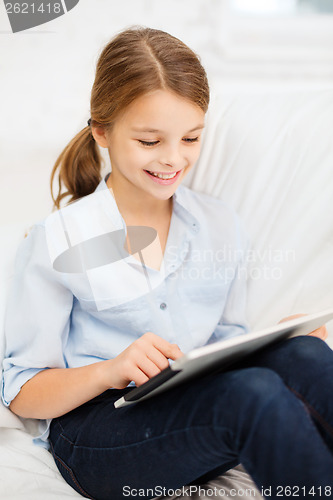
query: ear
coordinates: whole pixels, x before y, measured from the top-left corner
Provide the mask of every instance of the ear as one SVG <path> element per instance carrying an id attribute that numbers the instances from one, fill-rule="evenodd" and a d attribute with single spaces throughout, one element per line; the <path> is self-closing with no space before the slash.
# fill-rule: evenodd
<path id="1" fill-rule="evenodd" d="M 92 126 L 91 128 L 91 132 L 95 140 L 99 146 L 103 148 L 107 148 L 109 147 L 107 138 L 106 133 L 106 129 L 103 127 L 96 127 Z"/>

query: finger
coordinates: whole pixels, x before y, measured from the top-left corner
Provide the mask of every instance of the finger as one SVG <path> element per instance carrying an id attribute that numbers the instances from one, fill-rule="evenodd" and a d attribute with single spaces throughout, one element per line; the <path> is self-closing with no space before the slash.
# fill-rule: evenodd
<path id="1" fill-rule="evenodd" d="M 295 314 L 287 317 L 280 320 L 279 323 L 280 323 L 294 319 L 304 316 L 308 315 L 307 314 L 301 313 L 297 314 Z"/>
<path id="2" fill-rule="evenodd" d="M 162 353 L 165 357 L 170 359 L 175 360 L 184 355 L 180 349 L 177 344 L 172 344 L 161 337 L 151 332 L 148 332 L 141 337 L 142 341 L 150 343 L 152 345 Z"/>
<path id="3" fill-rule="evenodd" d="M 183 352 L 182 352 L 177 344 L 170 344 L 168 358 L 175 360 L 185 355 L 184 354 Z"/>
<path id="4" fill-rule="evenodd" d="M 323 326 L 315 330 L 308 335 L 312 336 L 317 337 L 323 340 L 326 340 L 328 336 L 328 334 L 327 330 L 325 326 Z"/>
<path id="5" fill-rule="evenodd" d="M 160 337 L 157 337 L 154 342 L 154 345 L 164 356 L 173 360 L 175 360 L 184 355 L 177 344 L 173 343 L 171 343 Z"/>
<path id="6" fill-rule="evenodd" d="M 154 345 L 165 357 L 170 359 L 175 360 L 184 355 L 184 353 L 182 352 L 177 344 L 172 344 L 166 341 L 164 342 L 157 342 Z"/>
<path id="7" fill-rule="evenodd" d="M 155 363 L 148 358 L 146 354 L 143 355 L 143 356 L 139 358 L 136 362 L 137 367 L 146 375 L 149 379 L 158 374 L 161 370 Z"/>
<path id="8" fill-rule="evenodd" d="M 132 373 L 131 378 L 134 382 L 137 387 L 143 384 L 149 380 L 149 377 L 142 372 L 139 367 L 135 367 Z"/>
<path id="9" fill-rule="evenodd" d="M 147 353 L 146 352 L 148 358 L 161 370 L 165 369 L 169 366 L 169 362 L 167 357 L 159 350 L 157 349 L 153 346 L 151 346 L 151 350 L 150 348 Z"/>

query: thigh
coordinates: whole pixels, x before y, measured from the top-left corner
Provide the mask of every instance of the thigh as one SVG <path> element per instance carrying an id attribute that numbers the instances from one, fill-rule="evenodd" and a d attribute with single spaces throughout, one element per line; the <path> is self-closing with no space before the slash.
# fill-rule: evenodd
<path id="1" fill-rule="evenodd" d="M 271 377 L 276 381 L 278 377 L 270 370 L 249 368 L 220 374 L 204 376 L 199 380 L 183 384 L 143 402 L 122 408 L 114 409 L 114 401 L 131 388 L 120 390 L 112 389 L 69 413 L 52 421 L 50 435 L 52 451 L 59 469 L 69 484 L 82 494 L 93 497 L 92 493 L 98 492 L 97 498 L 123 498 L 125 486 L 138 489 L 159 487 L 177 488 L 190 483 L 210 472 L 216 476 L 238 463 L 238 452 L 234 437 L 244 421 L 248 422 L 250 413 L 258 407 L 258 398 L 266 401 L 265 391 L 270 393 Z M 264 387 L 265 376 L 269 379 Z M 157 496 L 155 490 L 151 497 Z"/>
<path id="2" fill-rule="evenodd" d="M 318 338 L 310 336 L 299 336 L 278 343 L 249 358 L 243 365 L 269 368 L 278 374 L 288 388 L 307 408 L 329 448 L 333 451 L 333 402 L 332 398 L 333 390 L 333 352 L 325 342 Z"/>
<path id="3" fill-rule="evenodd" d="M 244 367 L 249 366 L 255 366 L 268 368 L 275 371 L 284 381 L 287 386 L 300 393 L 309 391 L 314 392 L 319 392 L 327 395 L 332 394 L 333 384 L 333 352 L 325 342 L 318 338 L 311 336 L 299 336 L 279 342 L 249 357 L 243 364 Z"/>

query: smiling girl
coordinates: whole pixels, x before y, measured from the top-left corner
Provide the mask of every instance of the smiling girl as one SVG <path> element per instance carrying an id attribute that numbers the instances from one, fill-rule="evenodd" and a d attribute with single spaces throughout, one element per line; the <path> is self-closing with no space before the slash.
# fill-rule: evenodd
<path id="1" fill-rule="evenodd" d="M 6 322 L 7 349 L 4 364 L 3 403 L 21 417 L 40 419 L 41 433 L 35 442 L 50 448 L 62 476 L 76 491 L 87 498 L 119 500 L 130 491 L 146 491 L 145 498 L 156 497 L 157 488 L 176 488 L 215 477 L 241 462 L 260 489 L 270 488 L 275 499 L 278 488 L 297 488 L 298 495 L 308 498 L 309 492 L 328 491 L 333 485 L 333 404 L 333 355 L 326 343 L 314 335 L 325 337 L 325 329 L 279 343 L 248 359 L 246 363 L 230 371 L 203 377 L 194 383 L 186 383 L 136 405 L 115 409 L 114 402 L 136 385 L 140 386 L 192 348 L 245 332 L 246 280 L 241 270 L 248 241 L 237 214 L 222 201 L 183 187 L 182 182 L 198 160 L 210 95 L 206 74 L 197 55 L 178 39 L 160 30 L 137 27 L 121 31 L 104 49 L 99 59 L 91 97 L 91 116 L 86 127 L 67 145 L 54 166 L 50 182 L 59 171 L 59 192 L 54 200 L 57 211 L 35 225 L 18 250 L 15 275 L 7 307 Z M 88 254 L 83 251 L 84 245 L 105 235 L 121 235 L 129 253 L 116 252 L 102 244 Z M 147 241 L 129 238 L 133 228 L 147 228 L 154 229 L 157 238 Z M 101 179 L 101 160 L 98 146 L 108 149 L 112 170 Z M 216 256 L 225 245 L 235 253 L 234 261 L 207 260 L 207 255 Z M 70 195 L 69 204 L 60 209 L 60 201 Z"/>

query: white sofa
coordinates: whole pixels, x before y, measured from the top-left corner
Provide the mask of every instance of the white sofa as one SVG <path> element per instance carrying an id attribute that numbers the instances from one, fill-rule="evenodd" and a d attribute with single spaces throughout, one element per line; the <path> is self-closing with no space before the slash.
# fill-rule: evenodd
<path id="1" fill-rule="evenodd" d="M 251 327 L 255 329 L 271 325 L 288 315 L 301 312 L 314 312 L 333 306 L 333 151 L 331 138 L 333 127 L 333 90 L 260 95 L 220 95 L 213 98 L 208 115 L 201 156 L 186 182 L 191 188 L 223 199 L 234 206 L 243 219 L 253 243 L 253 258 L 249 268 L 249 286 L 248 317 Z M 0 499 L 5 500 L 46 500 L 79 497 L 77 493 L 67 485 L 60 475 L 49 452 L 32 444 L 32 437 L 36 431 L 36 421 L 19 419 L 0 403 Z M 0 228 L 2 246 L 0 304 L 0 362 L 3 355 L 3 322 L 6 294 L 13 270 L 15 251 L 28 228 L 26 221 L 11 223 L 9 210 L 7 223 Z M 244 489 L 255 487 L 241 466 L 208 483 L 205 487 L 222 488 L 236 499 L 245 498 Z M 333 345 L 333 326 L 331 321 L 327 326 L 329 331 L 328 344 Z M 33 187 L 29 185 L 29 201 L 33 196 Z M 41 218 L 46 212 L 44 204 L 40 209 Z M 261 498 L 258 491 L 252 497 Z M 1 190 L 7 189 L 3 180 Z M 200 498 L 196 493 L 191 498 Z M 27 200 L 22 200 L 22 207 Z"/>

